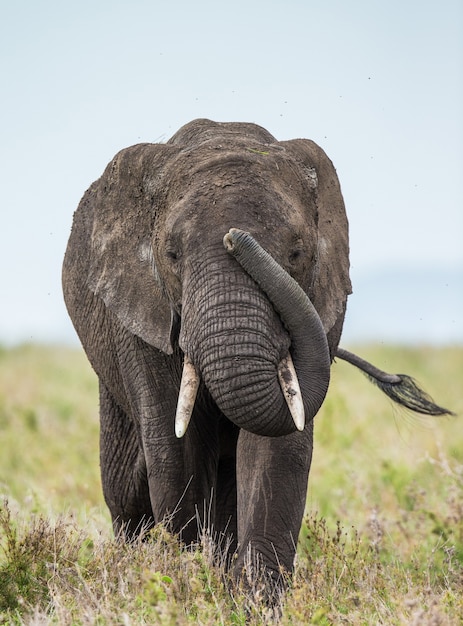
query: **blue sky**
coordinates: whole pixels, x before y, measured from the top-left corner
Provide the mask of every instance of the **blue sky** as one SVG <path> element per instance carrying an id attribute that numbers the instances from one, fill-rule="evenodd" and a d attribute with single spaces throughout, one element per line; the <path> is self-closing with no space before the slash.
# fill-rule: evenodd
<path id="1" fill-rule="evenodd" d="M 405 308 L 402 285 L 396 290 L 400 277 L 414 276 L 406 317 L 389 326 L 391 315 L 381 315 L 381 325 L 371 327 L 367 339 L 463 341 L 463 324 L 461 318 L 463 256 L 463 6 L 460 0 L 424 1 L 378 1 L 236 0 L 232 3 L 146 0 L 77 2 L 23 0 L 3 4 L 0 13 L 1 114 L 0 171 L 1 184 L 0 311 L 0 342 L 73 340 L 74 335 L 61 298 L 60 271 L 73 213 L 83 193 L 119 149 L 141 141 L 165 141 L 183 124 L 199 116 L 221 121 L 253 121 L 265 127 L 280 140 L 307 136 L 323 146 L 338 170 L 350 220 L 352 277 L 355 291 L 350 303 L 346 338 L 362 339 L 361 329 L 376 319 L 372 312 L 378 304 L 377 293 L 368 294 L 357 291 L 375 276 L 396 275 L 381 288 L 385 307 L 397 312 Z M 438 319 L 433 294 L 444 290 L 449 297 L 439 304 Z M 426 284 L 426 276 L 432 272 L 433 280 Z"/>

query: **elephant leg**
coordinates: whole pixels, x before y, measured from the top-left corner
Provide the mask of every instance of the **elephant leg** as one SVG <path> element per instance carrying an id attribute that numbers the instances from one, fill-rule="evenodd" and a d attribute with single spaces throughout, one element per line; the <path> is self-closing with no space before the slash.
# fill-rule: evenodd
<path id="1" fill-rule="evenodd" d="M 188 429 L 182 440 L 174 436 L 173 418 L 161 421 L 170 426 L 161 446 L 155 436 L 152 443 L 145 427 L 143 438 L 147 462 L 151 499 L 155 520 L 163 514 L 168 516 L 170 529 L 187 544 L 197 542 L 203 532 L 210 533 L 225 559 L 235 552 L 237 544 L 236 450 L 239 428 L 222 416 L 217 409 L 199 397 Z"/>
<path id="2" fill-rule="evenodd" d="M 177 465 L 178 471 L 169 476 L 170 486 L 168 493 L 171 503 L 171 510 L 175 503 L 176 514 L 172 521 L 173 530 L 180 533 L 184 543 L 196 542 L 205 529 L 213 538 L 226 562 L 236 550 L 237 542 L 236 447 L 240 429 L 220 414 L 216 408 L 212 408 L 199 400 L 195 409 L 186 435 L 179 441 L 176 437 L 172 442 L 172 453 L 179 446 L 180 452 L 176 451 L 176 458 L 181 460 L 181 466 Z M 154 475 L 150 472 L 150 484 L 152 495 L 153 511 L 157 508 L 155 503 L 158 498 L 159 486 L 164 490 L 166 477 L 166 463 L 160 465 L 156 463 L 156 468 L 164 467 L 163 481 L 153 479 Z M 182 486 L 182 491 L 177 490 Z"/>
<path id="3" fill-rule="evenodd" d="M 205 407 L 200 392 L 190 425 L 184 437 L 180 439 L 176 437 L 174 424 L 182 369 L 183 356 L 177 351 L 172 355 L 165 355 L 125 329 L 118 327 L 116 337 L 117 361 L 124 392 L 125 403 L 132 419 L 133 429 L 125 422 L 121 425 L 119 461 L 122 471 L 126 464 L 133 465 L 135 477 L 143 476 L 143 498 L 138 500 L 136 495 L 126 499 L 129 509 L 132 501 L 140 503 L 140 513 L 144 514 L 150 503 L 152 520 L 156 524 L 164 521 L 170 530 L 188 544 L 198 540 L 198 528 L 208 523 L 208 517 L 213 513 L 219 448 L 218 443 L 218 424 L 209 402 Z M 121 470 L 115 465 L 107 467 L 107 474 L 112 478 Z M 130 476 L 124 476 L 123 480 L 138 490 L 140 485 Z M 108 432 L 108 439 L 115 436 Z"/>
<path id="4" fill-rule="evenodd" d="M 261 437 L 245 431 L 240 432 L 237 451 L 238 519 L 238 536 L 239 548 L 234 570 L 237 577 L 252 582 L 262 566 L 270 579 L 270 586 L 275 585 L 279 587 L 284 585 L 281 573 L 292 572 L 299 533 L 305 506 L 307 485 L 312 453 L 313 423 L 309 422 L 303 431 L 277 438 Z"/>
<path id="5" fill-rule="evenodd" d="M 187 544 L 197 542 L 203 531 L 217 531 L 216 510 L 219 490 L 217 477 L 219 465 L 219 447 L 215 420 L 207 414 L 202 413 L 200 408 L 195 409 L 187 432 L 181 440 L 176 437 L 174 431 L 175 405 L 159 422 L 166 426 L 163 438 L 159 439 L 160 423 L 154 430 L 149 423 L 142 426 L 143 440 L 148 476 L 150 495 L 155 521 L 167 520 L 170 530 L 177 535 Z"/>
<path id="6" fill-rule="evenodd" d="M 138 381 L 147 381 L 140 386 L 148 391 L 137 396 L 136 401 L 147 471 L 150 498 L 155 522 L 165 521 L 171 531 L 187 544 L 196 542 L 203 528 L 213 526 L 215 521 L 216 479 L 219 452 L 218 439 L 218 429 L 216 424 L 215 415 L 210 415 L 199 398 L 186 434 L 180 439 L 175 436 L 174 420 L 177 403 L 179 381 L 164 375 L 159 377 L 159 369 L 138 369 Z M 149 366 L 149 361 L 145 359 L 144 364 Z"/>
<path id="7" fill-rule="evenodd" d="M 215 527 L 216 537 L 220 547 L 225 553 L 231 556 L 237 550 L 237 500 L 236 477 L 236 449 L 239 432 L 239 428 L 223 417 L 219 428 L 220 454 L 217 471 Z"/>
<path id="8" fill-rule="evenodd" d="M 122 535 L 129 540 L 135 537 L 143 530 L 153 524 L 153 515 L 150 501 L 146 469 L 143 452 L 139 444 L 139 438 L 134 423 L 118 405 L 101 380 L 99 384 L 100 398 L 100 461 L 103 491 L 106 503 L 110 511 L 116 536 Z"/>

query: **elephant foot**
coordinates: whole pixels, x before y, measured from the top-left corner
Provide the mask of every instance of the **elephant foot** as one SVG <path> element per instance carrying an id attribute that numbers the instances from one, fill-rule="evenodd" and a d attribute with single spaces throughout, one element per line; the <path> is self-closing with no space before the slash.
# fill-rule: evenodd
<path id="1" fill-rule="evenodd" d="M 262 555 L 249 546 L 244 555 L 238 555 L 234 564 L 232 572 L 238 588 L 246 598 L 246 610 L 252 614 L 256 612 L 260 615 L 263 610 L 277 621 L 281 615 L 282 607 L 291 576 L 291 573 L 282 567 L 278 569 L 274 569 L 264 564 Z"/>

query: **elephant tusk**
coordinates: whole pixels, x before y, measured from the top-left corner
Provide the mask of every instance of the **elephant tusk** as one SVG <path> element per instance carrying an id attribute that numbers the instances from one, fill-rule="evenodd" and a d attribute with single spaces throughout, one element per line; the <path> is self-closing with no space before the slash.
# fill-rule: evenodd
<path id="1" fill-rule="evenodd" d="M 177 407 L 175 419 L 175 433 L 178 438 L 183 437 L 188 427 L 193 410 L 200 380 L 199 376 L 192 362 L 187 355 L 185 355 Z"/>
<path id="2" fill-rule="evenodd" d="M 296 371 L 290 353 L 280 361 L 278 368 L 278 376 L 281 387 L 290 412 L 297 429 L 303 432 L 305 424 L 305 414 L 302 396 Z"/>

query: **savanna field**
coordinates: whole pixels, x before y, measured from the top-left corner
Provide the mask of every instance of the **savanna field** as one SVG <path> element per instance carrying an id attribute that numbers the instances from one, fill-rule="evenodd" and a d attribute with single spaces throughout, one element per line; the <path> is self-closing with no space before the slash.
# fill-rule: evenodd
<path id="1" fill-rule="evenodd" d="M 314 457 L 309 484 L 306 518 L 300 536 L 295 575 L 283 605 L 282 625 L 316 624 L 463 625 L 463 347 L 429 348 L 355 346 L 356 352 L 387 371 L 411 374 L 440 403 L 459 415 L 451 418 L 419 418 L 396 408 L 354 368 L 341 361 L 334 366 L 329 394 L 316 420 Z M 98 454 L 98 411 L 97 380 L 81 351 L 68 348 L 25 346 L 0 351 L 0 624 L 160 624 L 243 625 L 275 622 L 258 599 L 233 586 L 222 569 L 211 534 L 205 529 L 202 544 L 193 550 L 184 548 L 162 527 L 155 528 L 146 542 L 133 546 L 120 545 L 113 539 L 109 517 L 101 494 Z"/>

